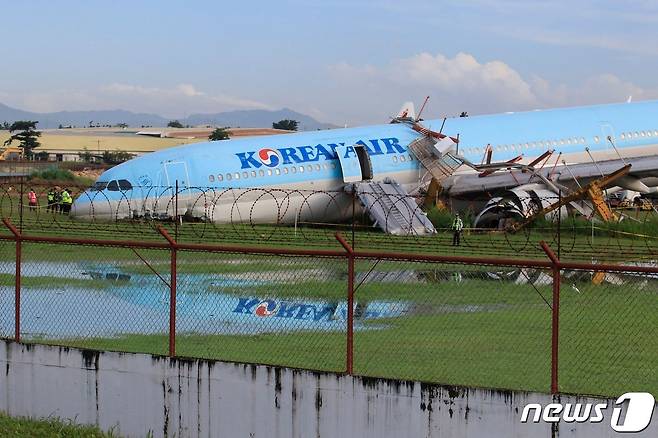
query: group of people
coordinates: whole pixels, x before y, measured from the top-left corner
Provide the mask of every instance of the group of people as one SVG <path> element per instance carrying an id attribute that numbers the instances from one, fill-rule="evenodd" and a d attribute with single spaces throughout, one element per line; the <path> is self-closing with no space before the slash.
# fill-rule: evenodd
<path id="1" fill-rule="evenodd" d="M 59 187 L 55 187 L 47 192 L 47 204 L 46 209 L 53 212 L 66 213 L 70 212 L 73 201 L 72 191 L 67 188 L 61 189 Z M 38 197 L 34 189 L 30 189 L 27 195 L 28 199 L 28 205 L 30 209 L 37 209 L 39 206 Z"/>

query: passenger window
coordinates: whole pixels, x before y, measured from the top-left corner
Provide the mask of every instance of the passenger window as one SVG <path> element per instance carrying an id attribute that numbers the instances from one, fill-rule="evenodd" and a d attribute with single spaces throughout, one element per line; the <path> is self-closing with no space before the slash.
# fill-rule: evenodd
<path id="1" fill-rule="evenodd" d="M 220 181 L 224 180 L 223 179 L 223 175 L 222 174 L 218 174 L 217 176 L 217 180 Z"/>
<path id="2" fill-rule="evenodd" d="M 107 189 L 107 190 L 112 191 L 120 191 L 118 183 L 116 180 L 113 180 L 108 184 Z"/>

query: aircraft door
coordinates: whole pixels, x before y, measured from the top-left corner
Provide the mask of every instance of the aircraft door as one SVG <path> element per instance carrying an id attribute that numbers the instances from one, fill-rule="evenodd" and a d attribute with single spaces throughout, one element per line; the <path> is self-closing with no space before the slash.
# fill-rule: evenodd
<path id="1" fill-rule="evenodd" d="M 373 175 L 371 161 L 366 149 L 361 145 L 355 145 L 351 146 L 341 146 L 334 148 L 338 157 L 343 176 L 343 180 L 345 183 L 349 183 L 372 179 Z"/>
<path id="2" fill-rule="evenodd" d="M 604 121 L 600 122 L 601 128 L 601 132 L 602 136 L 601 140 L 604 146 L 604 150 L 612 149 L 612 146 L 608 137 L 613 141 L 616 146 L 616 138 L 614 128 L 610 122 Z"/>
<path id="3" fill-rule="evenodd" d="M 189 187 L 189 177 L 186 164 L 185 162 L 180 161 L 178 162 L 165 162 L 164 165 L 167 186 L 174 187 L 178 184 L 179 190 Z"/>
<path id="4" fill-rule="evenodd" d="M 171 193 L 172 199 L 177 196 L 179 201 L 177 203 L 178 207 L 177 215 L 184 215 L 188 208 L 187 204 L 190 202 L 189 189 L 190 185 L 189 176 L 186 163 L 183 161 L 164 162 L 164 172 L 168 188 L 167 191 Z M 176 194 L 176 183 L 178 186 L 178 194 Z"/>

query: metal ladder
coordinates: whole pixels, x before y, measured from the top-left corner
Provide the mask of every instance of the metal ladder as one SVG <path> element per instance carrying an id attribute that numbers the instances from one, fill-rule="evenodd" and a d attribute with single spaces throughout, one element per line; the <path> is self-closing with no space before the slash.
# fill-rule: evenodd
<path id="1" fill-rule="evenodd" d="M 412 228 L 411 220 L 405 217 L 399 209 L 396 202 L 392 201 L 389 194 L 388 195 L 380 184 L 371 184 L 370 186 L 374 193 L 378 195 L 378 199 L 385 209 L 388 214 L 386 216 L 386 222 L 385 226 L 387 226 L 391 216 L 395 220 L 396 224 L 400 226 L 404 232 L 409 233 Z"/>
<path id="2" fill-rule="evenodd" d="M 389 180 L 382 182 L 363 182 L 357 183 L 352 186 L 362 204 L 366 209 L 376 225 L 386 232 L 395 235 L 423 235 L 432 234 L 436 232 L 432 224 L 419 207 L 416 202 L 399 184 Z M 401 209 L 402 205 L 408 211 L 408 215 Z"/>
<path id="3" fill-rule="evenodd" d="M 445 179 L 453 174 L 463 163 L 457 158 L 448 152 L 437 156 L 439 153 L 434 147 L 436 140 L 428 136 L 422 136 L 413 141 L 409 144 L 409 148 L 415 155 L 426 170 L 440 183 Z"/>

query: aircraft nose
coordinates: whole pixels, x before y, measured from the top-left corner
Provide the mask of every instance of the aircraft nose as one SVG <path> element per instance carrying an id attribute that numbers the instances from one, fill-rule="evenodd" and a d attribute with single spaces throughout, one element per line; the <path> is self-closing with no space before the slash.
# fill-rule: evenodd
<path id="1" fill-rule="evenodd" d="M 73 203 L 69 214 L 71 217 L 82 218 L 91 218 L 92 212 L 92 207 L 91 203 L 87 198 L 88 193 L 85 192 L 78 197 Z"/>

